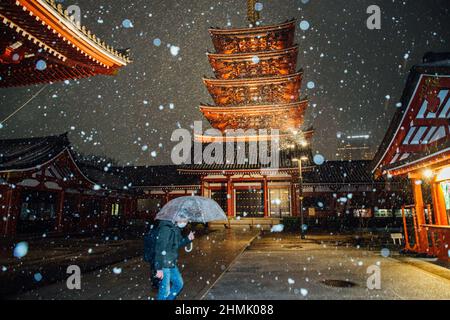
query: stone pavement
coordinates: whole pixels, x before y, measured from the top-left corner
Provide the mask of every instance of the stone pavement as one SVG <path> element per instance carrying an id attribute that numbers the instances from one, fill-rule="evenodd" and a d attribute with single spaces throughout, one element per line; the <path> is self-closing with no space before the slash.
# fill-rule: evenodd
<path id="1" fill-rule="evenodd" d="M 342 239 L 338 242 L 329 236 L 323 237 L 309 236 L 307 240 L 300 240 L 298 236 L 268 234 L 255 240 L 252 244 L 208 292 L 205 299 L 230 300 L 245 300 L 249 299 L 278 300 L 309 299 L 313 300 L 378 299 L 450 299 L 450 270 L 421 260 L 400 258 L 396 253 L 390 252 L 389 257 L 383 250 L 383 257 L 379 248 L 368 250 L 365 245 L 359 247 Z M 379 266 L 381 271 L 381 290 L 368 290 L 367 285 L 367 268 L 374 265 Z M 344 287 L 335 287 L 335 285 L 344 285 Z"/>
<path id="2" fill-rule="evenodd" d="M 221 230 L 204 235 L 195 241 L 194 249 L 191 253 L 181 252 L 180 263 L 186 285 L 180 297 L 181 300 L 202 299 L 236 300 L 257 299 L 269 300 L 278 299 L 435 299 L 450 299 L 450 270 L 423 260 L 400 256 L 392 247 L 387 257 L 382 257 L 380 243 L 371 235 L 335 235 L 331 234 L 308 236 L 308 240 L 302 240 L 296 235 L 267 233 L 262 235 L 255 231 Z M 68 290 L 64 280 L 60 282 L 9 297 L 13 299 L 84 299 L 91 300 L 102 299 L 145 300 L 152 299 L 156 293 L 150 286 L 148 265 L 139 258 L 133 258 L 92 271 L 82 272 L 82 290 L 74 291 Z M 371 266 L 379 266 L 381 271 L 381 290 L 367 290 L 367 268 Z"/>
<path id="3" fill-rule="evenodd" d="M 142 254 L 143 241 L 134 237 L 130 238 L 110 234 L 109 236 L 91 235 L 82 235 L 63 238 L 24 238 L 13 241 L 3 240 L 1 244 L 0 257 L 0 297 L 5 297 L 11 294 L 16 294 L 41 287 L 67 278 L 66 270 L 69 265 L 77 265 L 85 272 L 93 271 L 100 267 L 116 263 Z M 13 252 L 16 242 L 26 241 L 29 247 L 27 255 L 21 259 L 13 258 Z M 35 274 L 43 277 L 39 282 L 34 279 Z"/>
<path id="4" fill-rule="evenodd" d="M 10 297 L 12 299 L 41 299 L 46 300 L 59 299 L 63 300 L 68 299 L 98 300 L 105 299 L 122 300 L 151 299 L 157 294 L 150 286 L 150 275 L 148 264 L 142 261 L 142 258 L 136 258 L 83 274 L 81 278 L 82 284 L 82 290 L 68 290 L 65 281 L 32 290 L 23 294 Z M 189 253 L 182 251 L 180 258 L 180 264 L 185 282 L 185 287 L 179 299 L 199 299 L 206 291 L 243 250 L 258 233 L 257 231 L 240 231 L 224 230 L 207 234 L 195 240 L 193 252 Z"/>

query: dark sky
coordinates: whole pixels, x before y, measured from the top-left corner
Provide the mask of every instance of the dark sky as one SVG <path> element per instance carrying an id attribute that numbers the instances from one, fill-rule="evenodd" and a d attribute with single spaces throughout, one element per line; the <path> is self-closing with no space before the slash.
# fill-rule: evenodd
<path id="1" fill-rule="evenodd" d="M 134 63 L 126 67 L 115 77 L 99 77 L 50 85 L 25 108 L 8 121 L 0 130 L 0 138 L 40 136 L 70 132 L 70 139 L 78 150 L 86 154 L 106 155 L 123 163 L 143 165 L 169 164 L 171 147 L 169 139 L 173 130 L 179 127 L 189 128 L 194 120 L 204 120 L 198 108 L 199 102 L 212 102 L 202 83 L 202 75 L 213 76 L 205 54 L 212 46 L 207 30 L 211 26 L 242 26 L 246 24 L 246 0 L 133 0 L 129 1 L 97 0 L 65 0 L 64 5 L 76 4 L 81 7 L 83 24 L 108 43 L 118 48 L 131 47 Z M 402 92 L 408 71 L 428 51 L 450 51 L 450 0 L 445 0 L 263 0 L 262 24 L 279 23 L 291 18 L 309 21 L 311 28 L 305 32 L 297 28 L 296 39 L 300 45 L 299 66 L 305 68 L 304 94 L 310 97 L 311 102 L 305 127 L 314 126 L 316 130 L 313 148 L 328 159 L 334 159 L 338 142 L 337 135 L 340 131 L 345 135 L 372 134 L 371 147 L 374 152 L 383 138 Z M 18 89 L 0 89 L 0 121 L 29 99 L 41 87 L 30 87 Z M 371 31 L 366 28 L 367 6 L 377 3 L 382 9 L 382 30 Z M 168 45 L 178 46 L 181 50 L 176 57 L 171 54 Z M 124 28 L 122 22 L 127 18 L 133 23 L 133 28 Z M 308 81 L 315 82 L 315 89 L 305 89 Z M 155 37 L 163 43 L 158 47 L 153 44 Z"/>

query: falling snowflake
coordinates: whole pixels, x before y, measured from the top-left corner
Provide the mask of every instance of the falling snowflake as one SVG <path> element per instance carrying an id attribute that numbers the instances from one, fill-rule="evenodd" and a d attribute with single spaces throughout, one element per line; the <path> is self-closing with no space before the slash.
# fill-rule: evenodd
<path id="1" fill-rule="evenodd" d="M 46 61 L 42 60 L 38 60 L 36 63 L 36 69 L 40 71 L 44 71 L 47 67 L 47 65 Z"/>
<path id="2" fill-rule="evenodd" d="M 308 21 L 304 20 L 300 22 L 299 26 L 301 30 L 306 31 L 310 28 L 310 23 Z"/>
<path id="3" fill-rule="evenodd" d="M 179 54 L 180 50 L 181 49 L 177 46 L 171 45 L 170 48 L 170 52 L 173 56 L 177 56 Z"/>
<path id="4" fill-rule="evenodd" d="M 28 252 L 29 248 L 29 247 L 27 242 L 20 242 L 15 246 L 13 254 L 14 256 L 15 257 L 20 259 L 26 256 Z"/>
<path id="5" fill-rule="evenodd" d="M 124 19 L 126 20 L 123 20 L 122 25 L 123 27 L 129 29 L 127 28 L 132 28 L 134 27 L 132 21 L 128 19 Z"/>

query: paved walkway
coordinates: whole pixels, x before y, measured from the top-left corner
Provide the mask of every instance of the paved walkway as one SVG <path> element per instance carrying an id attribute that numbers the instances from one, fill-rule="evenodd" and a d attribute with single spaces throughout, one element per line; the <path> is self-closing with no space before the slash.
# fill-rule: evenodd
<path id="1" fill-rule="evenodd" d="M 143 262 L 140 257 L 116 264 L 91 272 L 82 275 L 82 290 L 68 290 L 65 281 L 33 290 L 10 298 L 15 299 L 42 299 L 46 300 L 57 299 L 76 299 L 93 300 L 97 299 L 132 300 L 151 299 L 157 294 L 150 286 L 150 274 L 147 263 Z M 200 299 L 207 290 L 245 248 L 259 232 L 249 232 L 225 230 L 211 233 L 203 236 L 195 241 L 192 253 L 181 252 L 180 263 L 185 282 L 185 287 L 179 299 Z"/>
<path id="2" fill-rule="evenodd" d="M 266 234 L 258 237 L 258 232 L 224 230 L 211 233 L 196 240 L 193 252 L 189 253 L 183 252 L 180 258 L 181 267 L 185 280 L 185 288 L 180 297 L 183 300 L 209 299 L 232 300 L 261 299 L 265 300 L 284 299 L 450 299 L 450 270 L 421 260 L 402 257 L 393 252 L 387 257 L 383 257 L 379 249 L 375 249 L 372 237 L 339 236 L 335 235 L 309 236 L 307 240 L 300 240 L 298 236 L 279 234 Z M 148 265 L 139 258 L 135 258 L 94 271 L 82 273 L 82 290 L 76 291 L 68 290 L 64 281 L 11 297 L 13 299 L 104 299 L 145 300 L 152 299 L 156 293 L 150 286 Z M 367 268 L 374 265 L 381 268 L 381 290 L 367 290 Z M 353 287 L 333 287 L 333 281 L 344 281 Z"/>
<path id="3" fill-rule="evenodd" d="M 261 299 L 265 300 L 278 299 L 284 300 L 301 299 L 321 300 L 342 299 L 450 299 L 450 270 L 415 259 L 396 259 L 398 255 L 391 255 L 386 258 L 382 256 L 380 250 L 369 250 L 342 242 L 331 241 L 331 237 L 309 237 L 309 240 L 301 240 L 295 236 L 269 234 L 255 240 L 252 244 L 209 291 L 206 296 L 207 299 L 232 300 Z M 367 285 L 367 268 L 374 265 L 379 266 L 381 271 L 381 290 L 368 290 Z M 327 280 L 336 280 L 350 282 L 354 287 L 332 287 L 336 283 L 323 282 Z"/>

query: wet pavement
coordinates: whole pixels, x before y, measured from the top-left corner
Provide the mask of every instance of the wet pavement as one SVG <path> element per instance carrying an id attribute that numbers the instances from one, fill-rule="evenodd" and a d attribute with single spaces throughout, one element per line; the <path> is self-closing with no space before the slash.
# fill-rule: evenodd
<path id="1" fill-rule="evenodd" d="M 221 300 L 245 300 L 249 299 L 276 300 L 309 300 L 384 299 L 394 300 L 407 299 L 450 299 L 450 270 L 421 260 L 401 257 L 396 252 L 377 249 L 367 242 L 358 247 L 351 238 L 323 236 L 309 236 L 307 240 L 301 240 L 298 236 L 268 234 L 255 240 L 251 245 L 208 292 L 205 298 Z M 368 268 L 380 271 L 380 290 L 368 290 L 367 280 L 374 273 L 368 274 Z M 376 284 L 372 276 L 370 284 Z"/>
<path id="2" fill-rule="evenodd" d="M 68 238 L 38 238 L 22 239 L 14 241 L 5 241 L 1 242 L 0 261 L 0 297 L 6 297 L 12 294 L 16 294 L 30 290 L 39 288 L 61 280 L 67 277 L 67 268 L 72 265 L 77 265 L 85 272 L 93 271 L 103 266 L 117 263 L 142 254 L 143 240 L 132 238 L 127 239 L 122 236 L 88 236 L 72 236 Z M 13 257 L 14 246 L 21 241 L 26 241 L 28 248 L 27 255 L 20 259 Z"/>
<path id="3" fill-rule="evenodd" d="M 256 231 L 220 230 L 202 236 L 195 240 L 194 250 L 190 253 L 182 252 L 180 259 L 180 265 L 185 281 L 185 288 L 179 298 L 183 300 L 211 299 L 232 300 L 260 299 L 264 300 L 345 299 L 450 299 L 450 270 L 431 263 L 427 261 L 400 256 L 394 247 L 390 246 L 391 251 L 379 249 L 386 247 L 379 238 L 371 234 L 359 235 L 338 235 L 330 234 L 310 236 L 305 241 L 295 235 L 266 233 L 261 235 Z M 156 291 L 151 288 L 149 266 L 140 258 L 134 258 L 89 272 L 82 272 L 82 290 L 69 290 L 63 281 L 11 297 L 13 299 L 81 299 L 94 300 L 98 299 L 149 300 L 156 296 Z M 380 290 L 369 290 L 367 286 L 368 268 L 380 269 Z"/>
<path id="4" fill-rule="evenodd" d="M 140 258 L 135 258 L 90 272 L 81 274 L 81 290 L 69 290 L 65 281 L 32 290 L 23 294 L 8 297 L 12 299 L 41 299 L 46 300 L 59 299 L 64 300 L 69 299 L 100 300 L 104 299 L 123 300 L 147 300 L 155 297 L 156 291 L 151 289 L 149 266 Z M 195 240 L 193 250 L 190 254 L 182 250 L 180 257 L 180 270 L 182 271 L 185 283 L 185 287 L 179 298 L 184 299 L 200 299 L 207 290 L 245 248 L 258 233 L 257 231 L 238 231 L 224 230 L 206 234 Z"/>

